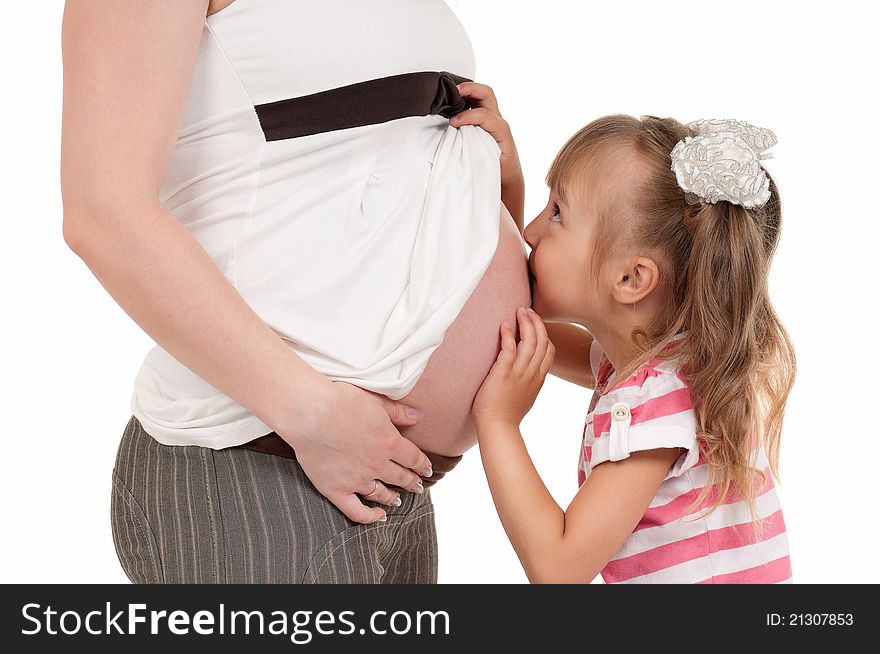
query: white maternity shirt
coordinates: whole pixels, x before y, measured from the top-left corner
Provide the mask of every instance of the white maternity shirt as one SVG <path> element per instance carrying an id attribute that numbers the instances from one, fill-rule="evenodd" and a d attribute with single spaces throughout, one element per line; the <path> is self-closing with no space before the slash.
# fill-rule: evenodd
<path id="1" fill-rule="evenodd" d="M 318 2 L 283 0 L 235 0 L 230 6 L 206 18 L 189 95 L 170 165 L 160 190 L 160 201 L 197 239 L 254 311 L 306 362 L 323 375 L 398 399 L 412 390 L 429 359 L 489 265 L 497 246 L 500 205 L 499 149 L 493 138 L 477 127 L 452 128 L 442 115 L 419 116 L 306 136 L 266 141 L 254 106 L 374 79 L 416 71 L 445 71 L 474 80 L 474 54 L 465 30 L 443 0 L 322 0 Z M 250 411 L 213 387 L 157 345 L 148 352 L 134 380 L 131 410 L 149 434 L 163 444 L 221 448 L 240 444 L 273 431 Z"/>

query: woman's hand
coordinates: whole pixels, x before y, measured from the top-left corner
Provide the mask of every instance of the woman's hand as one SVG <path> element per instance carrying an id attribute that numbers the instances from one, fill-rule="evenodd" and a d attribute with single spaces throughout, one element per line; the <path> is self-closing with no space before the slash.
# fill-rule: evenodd
<path id="1" fill-rule="evenodd" d="M 457 86 L 462 97 L 467 99 L 473 108 L 461 112 L 450 119 L 450 125 L 457 128 L 466 125 L 480 126 L 496 140 L 501 151 L 500 161 L 502 200 L 517 222 L 521 232 L 524 209 L 524 178 L 518 154 L 509 124 L 500 114 L 497 100 L 493 91 L 489 86 L 473 82 L 463 82 Z"/>
<path id="2" fill-rule="evenodd" d="M 520 307 L 517 311 L 517 319 L 520 330 L 520 343 L 516 343 L 512 329 L 505 322 L 501 327 L 501 351 L 480 388 L 473 403 L 472 412 L 479 433 L 481 425 L 500 423 L 518 425 L 531 408 L 553 362 L 555 349 L 549 338 L 542 320 L 532 309 Z"/>
<path id="3" fill-rule="evenodd" d="M 328 393 L 312 406 L 314 419 L 307 424 L 278 434 L 295 449 L 297 460 L 317 490 L 355 522 L 370 523 L 385 519 L 385 510 L 366 506 L 359 495 L 380 504 L 395 505 L 399 502 L 399 493 L 385 484 L 393 485 L 416 492 L 422 492 L 421 475 L 429 478 L 432 474 L 430 460 L 418 447 L 400 434 L 395 425 L 404 426 L 415 424 L 417 419 L 407 415 L 405 405 L 378 394 L 344 382 L 332 382 L 328 388 Z"/>

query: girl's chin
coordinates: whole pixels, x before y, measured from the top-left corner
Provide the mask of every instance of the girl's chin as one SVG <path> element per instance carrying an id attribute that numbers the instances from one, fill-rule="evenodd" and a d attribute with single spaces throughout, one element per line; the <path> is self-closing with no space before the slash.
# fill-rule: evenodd
<path id="1" fill-rule="evenodd" d="M 551 322 L 558 321 L 558 318 L 555 312 L 549 307 L 545 306 L 540 296 L 533 294 L 532 299 L 531 308 L 540 316 L 542 320 Z"/>
<path id="2" fill-rule="evenodd" d="M 531 307 L 536 313 L 540 315 L 542 319 L 546 319 L 549 317 L 545 313 L 545 308 L 543 304 L 539 295 L 533 292 L 531 300 Z"/>
<path id="3" fill-rule="evenodd" d="M 540 294 L 537 287 L 536 280 L 530 276 L 531 302 L 531 308 L 545 320 L 550 320 L 553 316 L 553 311 L 546 307 Z"/>

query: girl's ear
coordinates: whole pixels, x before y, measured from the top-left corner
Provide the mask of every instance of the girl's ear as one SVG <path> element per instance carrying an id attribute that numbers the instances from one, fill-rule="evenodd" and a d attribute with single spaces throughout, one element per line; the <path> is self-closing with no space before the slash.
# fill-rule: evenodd
<path id="1" fill-rule="evenodd" d="M 614 300 L 622 304 L 635 304 L 649 296 L 659 284 L 660 278 L 659 269 L 654 260 L 647 257 L 635 257 L 620 271 L 612 289 L 612 295 Z"/>

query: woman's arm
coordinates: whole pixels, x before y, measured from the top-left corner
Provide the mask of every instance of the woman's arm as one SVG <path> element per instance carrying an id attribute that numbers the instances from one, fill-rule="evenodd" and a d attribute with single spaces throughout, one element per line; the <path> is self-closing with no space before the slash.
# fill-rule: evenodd
<path id="1" fill-rule="evenodd" d="M 499 517 L 531 583 L 588 583 L 599 573 L 624 543 L 648 508 L 664 477 L 683 450 L 679 448 L 665 448 L 634 452 L 625 460 L 600 463 L 592 471 L 567 509 L 563 511 L 555 501 L 541 479 L 527 451 L 517 424 L 491 421 L 478 423 L 479 447 L 487 479 Z"/>
<path id="2" fill-rule="evenodd" d="M 590 364 L 590 348 L 594 338 L 587 330 L 577 325 L 570 323 L 544 322 L 545 328 L 548 335 L 555 348 L 555 358 L 552 366 L 549 371 L 553 375 L 570 382 L 588 388 L 594 388 L 596 383 Z"/>
<path id="3" fill-rule="evenodd" d="M 354 493 L 370 493 L 374 477 L 405 488 L 415 488 L 419 478 L 411 469 L 426 470 L 430 459 L 397 431 L 388 416 L 392 412 L 397 425 L 412 424 L 399 404 L 347 384 L 332 382 L 300 359 L 250 308 L 194 237 L 159 203 L 158 192 L 174 147 L 188 93 L 209 0 L 134 2 L 107 0 L 67 0 L 61 29 L 64 78 L 61 155 L 61 185 L 64 211 L 63 230 L 65 240 L 127 314 L 164 349 L 205 380 L 253 412 L 295 447 L 300 462 L 317 488 L 353 520 L 369 523 L 384 516 L 382 509 L 366 507 Z M 382 500 L 389 504 L 397 494 L 389 490 Z"/>

